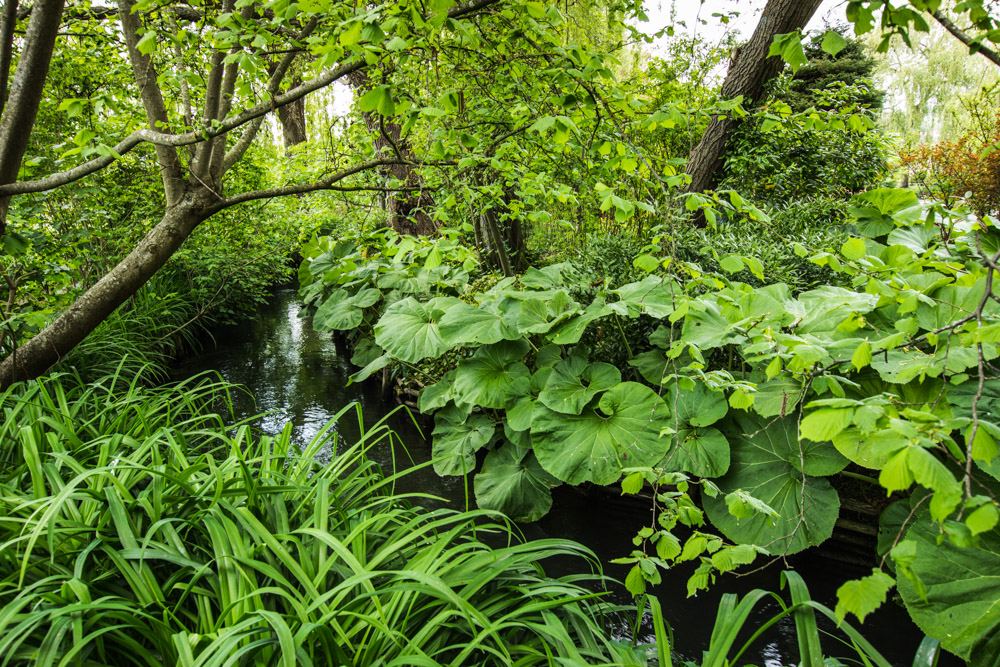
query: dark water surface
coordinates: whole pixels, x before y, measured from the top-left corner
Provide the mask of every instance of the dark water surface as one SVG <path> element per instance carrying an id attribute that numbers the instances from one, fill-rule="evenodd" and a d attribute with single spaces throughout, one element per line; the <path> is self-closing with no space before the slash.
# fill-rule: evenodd
<path id="1" fill-rule="evenodd" d="M 260 428 L 273 434 L 291 421 L 296 438 L 307 442 L 342 408 L 354 401 L 361 405 L 366 423 L 376 422 L 397 407 L 384 397 L 377 381 L 346 387 L 352 368 L 347 357 L 339 355 L 328 336 L 315 333 L 292 290 L 280 290 L 252 321 L 214 331 L 216 345 L 204 353 L 189 359 L 177 369 L 178 378 L 209 370 L 219 371 L 226 380 L 247 386 L 256 403 L 247 396 L 237 396 L 237 408 L 243 417 L 265 412 Z M 540 522 L 521 526 L 527 537 L 554 537 L 574 539 L 591 548 L 604 563 L 629 553 L 633 534 L 648 518 L 648 508 L 633 499 L 620 499 L 614 495 L 563 488 L 556 491 L 553 510 Z M 755 588 L 779 589 L 780 563 L 761 572 L 718 580 L 712 590 L 687 599 L 685 584 L 691 570 L 677 569 L 655 591 L 674 633 L 675 655 L 681 659 L 699 659 L 710 635 L 719 598 L 725 593 L 745 593 Z M 870 617 L 860 630 L 894 665 L 909 666 L 922 636 L 901 607 L 891 604 Z M 814 598 L 833 608 L 836 588 L 846 580 L 868 574 L 866 570 L 826 559 L 815 549 L 790 561 L 805 579 Z M 775 627 L 744 656 L 743 663 L 769 667 L 792 666 L 798 656 L 793 623 L 788 619 Z M 462 478 L 440 478 L 426 465 L 403 478 L 400 489 L 434 494 L 456 509 L 463 509 L 468 492 Z M 422 430 L 402 411 L 389 420 L 415 463 L 426 463 L 430 457 L 429 428 Z M 387 446 L 372 454 L 388 470 L 412 465 L 406 455 Z M 341 421 L 341 430 L 349 439 L 358 432 L 357 419 L 353 412 Z M 607 574 L 620 579 L 627 573 L 624 566 L 606 565 Z M 753 617 L 762 622 L 776 609 L 760 607 Z M 829 645 L 833 655 L 849 655 L 850 649 L 836 651 L 835 639 Z M 620 601 L 627 602 L 629 597 L 619 590 Z"/>

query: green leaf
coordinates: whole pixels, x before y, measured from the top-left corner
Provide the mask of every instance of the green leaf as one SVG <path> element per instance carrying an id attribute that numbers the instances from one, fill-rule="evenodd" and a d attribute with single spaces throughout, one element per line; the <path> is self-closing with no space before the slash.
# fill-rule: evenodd
<path id="1" fill-rule="evenodd" d="M 742 259 L 736 255 L 729 255 L 722 258 L 719 262 L 720 268 L 727 273 L 737 273 L 744 270 L 745 265 Z"/>
<path id="2" fill-rule="evenodd" d="M 579 415 L 587 404 L 598 394 L 620 383 L 621 374 L 616 367 L 602 362 L 588 363 L 587 359 L 577 356 L 573 356 L 555 365 L 537 399 L 550 410 L 568 414 Z"/>
<path id="3" fill-rule="evenodd" d="M 682 388 L 680 381 L 674 381 L 667 389 L 665 400 L 671 412 L 671 424 L 676 430 L 687 426 L 706 427 L 716 423 L 728 414 L 729 407 L 724 393 L 710 389 L 702 382 L 695 382 L 692 388 Z"/>
<path id="4" fill-rule="evenodd" d="M 848 44 L 847 40 L 836 30 L 828 30 L 824 35 L 821 44 L 821 49 L 825 52 L 832 56 L 837 56 Z"/>
<path id="5" fill-rule="evenodd" d="M 515 331 L 497 314 L 463 303 L 459 303 L 448 309 L 439 322 L 439 329 L 443 340 L 450 347 L 455 347 L 474 344 L 480 345 L 497 343 L 502 340 L 508 340 L 520 338 L 520 334 Z"/>
<path id="6" fill-rule="evenodd" d="M 867 250 L 864 240 L 859 238 L 851 238 L 844 242 L 841 248 L 841 254 L 848 259 L 855 260 L 862 258 L 867 254 Z"/>
<path id="7" fill-rule="evenodd" d="M 802 34 L 798 31 L 788 33 L 775 35 L 768 54 L 770 57 L 779 56 L 789 65 L 793 72 L 797 72 L 800 67 L 808 62 L 802 44 Z"/>
<path id="8" fill-rule="evenodd" d="M 338 288 L 331 291 L 328 297 L 319 307 L 314 315 L 313 322 L 317 331 L 339 331 L 355 329 L 361 324 L 364 318 L 365 309 L 371 307 L 381 299 L 381 292 L 373 288 L 364 288 L 352 297 L 347 290 Z"/>
<path id="9" fill-rule="evenodd" d="M 842 622 L 848 613 L 853 613 L 862 624 L 865 618 L 884 604 L 888 593 L 895 585 L 895 581 L 892 577 L 878 569 L 873 569 L 872 574 L 863 578 L 846 582 L 838 588 L 835 613 Z"/>
<path id="10" fill-rule="evenodd" d="M 741 489 L 774 509 L 779 518 L 756 514 L 752 517 L 741 519 L 732 516 L 723 497 L 704 498 L 705 509 L 713 524 L 729 539 L 738 543 L 755 544 L 775 555 L 791 554 L 822 543 L 830 537 L 840 509 L 839 497 L 828 481 L 813 475 L 830 475 L 843 469 L 847 462 L 828 444 L 811 446 L 799 441 L 795 420 L 790 418 L 768 421 L 740 413 L 733 421 L 733 432 L 728 434 L 732 449 L 730 471 L 716 483 L 725 494 Z"/>
<path id="11" fill-rule="evenodd" d="M 440 322 L 447 310 L 463 302 L 451 297 L 437 297 L 425 303 L 421 303 L 412 297 L 407 297 L 388 306 L 374 329 L 376 343 L 396 359 L 411 363 L 415 363 L 427 358 L 436 358 L 449 349 L 440 331 Z"/>
<path id="12" fill-rule="evenodd" d="M 618 314 L 633 318 L 643 314 L 659 319 L 668 317 L 674 310 L 674 293 L 679 290 L 676 285 L 657 276 L 648 276 L 641 281 L 627 284 L 612 291 L 619 297 L 619 301 L 610 305 Z"/>
<path id="13" fill-rule="evenodd" d="M 979 507 L 970 513 L 965 519 L 965 523 L 973 535 L 978 535 L 994 529 L 1000 520 L 1000 514 L 995 504 L 991 503 L 987 503 Z"/>
<path id="14" fill-rule="evenodd" d="M 802 419 L 799 429 L 801 437 L 818 442 L 830 441 L 843 430 L 851 425 L 854 413 L 853 409 L 822 408 L 812 411 Z"/>
<path id="15" fill-rule="evenodd" d="M 898 589 L 910 615 L 924 633 L 939 640 L 944 648 L 966 660 L 971 667 L 995 667 L 1000 652 L 1000 532 L 996 528 L 979 536 L 977 544 L 957 547 L 948 540 L 939 540 L 940 530 L 926 518 L 916 522 L 905 537 L 911 549 L 902 563 L 895 549 L 892 554 L 896 563 Z"/>
<path id="16" fill-rule="evenodd" d="M 645 254 L 637 257 L 633 260 L 634 267 L 647 273 L 651 273 L 659 268 L 660 262 L 657 258 L 651 255 Z"/>
<path id="17" fill-rule="evenodd" d="M 872 358 L 872 347 L 869 341 L 865 340 L 859 344 L 852 355 L 851 363 L 856 370 L 860 370 L 871 364 Z"/>
<path id="18" fill-rule="evenodd" d="M 463 360 L 457 365 L 453 392 L 456 402 L 471 404 L 489 408 L 507 408 L 530 391 L 531 372 L 522 361 L 528 349 L 527 341 L 514 341 L 497 343 L 479 348 L 471 358 Z"/>
<path id="19" fill-rule="evenodd" d="M 367 113 L 376 112 L 383 116 L 391 116 L 395 114 L 395 105 L 389 86 L 378 86 L 368 91 L 359 99 L 358 104 L 360 110 Z"/>
<path id="20" fill-rule="evenodd" d="M 879 188 L 856 196 L 852 201 L 850 212 L 854 218 L 861 233 L 870 238 L 878 237 L 886 234 L 896 227 L 915 223 L 920 217 L 920 206 L 916 193 L 910 190 L 890 188 Z"/>
<path id="21" fill-rule="evenodd" d="M 603 485 L 614 484 L 621 476 L 623 468 L 652 466 L 663 458 L 670 440 L 660 436 L 660 431 L 669 414 L 666 405 L 658 395 L 646 386 L 631 381 L 619 384 L 602 395 L 597 405 L 588 406 L 581 415 L 567 415 L 541 407 L 534 417 L 531 429 L 532 443 L 541 466 L 559 479 L 570 484 L 579 484 L 588 481 Z"/>
<path id="22" fill-rule="evenodd" d="M 478 506 L 484 509 L 499 510 L 518 521 L 535 521 L 547 514 L 552 504 L 551 489 L 559 485 L 559 481 L 543 470 L 532 452 L 507 443 L 486 455 L 481 471 L 475 476 L 474 489 Z"/>
<path id="23" fill-rule="evenodd" d="M 475 468 L 475 454 L 491 440 L 495 431 L 495 425 L 489 417 L 479 414 L 466 416 L 463 410 L 453 407 L 439 411 L 435 416 L 435 427 L 432 434 L 432 454 L 434 471 L 439 475 L 464 475 L 472 472 Z"/>
<path id="24" fill-rule="evenodd" d="M 660 465 L 668 470 L 689 472 L 702 478 L 715 478 L 724 475 L 730 467 L 730 445 L 725 436 L 717 428 L 686 428 L 680 430 L 674 435 L 671 447 Z"/>

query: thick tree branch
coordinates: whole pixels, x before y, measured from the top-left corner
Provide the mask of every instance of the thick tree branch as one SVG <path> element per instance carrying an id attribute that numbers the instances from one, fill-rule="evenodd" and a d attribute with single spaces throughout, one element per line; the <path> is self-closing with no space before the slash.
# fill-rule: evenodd
<path id="1" fill-rule="evenodd" d="M 3 14 L 0 18 L 0 115 L 6 103 L 8 95 L 9 72 L 12 64 L 14 31 L 16 26 L 17 18 L 18 0 L 6 0 L 3 10 Z"/>
<path id="2" fill-rule="evenodd" d="M 140 96 L 151 128 L 168 127 L 169 120 L 166 107 L 151 58 L 141 52 L 138 47 L 140 22 L 137 14 L 133 11 L 134 5 L 133 0 L 119 0 L 119 16 L 129 56 L 140 92 Z M 168 205 L 176 201 L 183 187 L 183 172 L 176 147 L 164 144 L 156 144 L 156 151 Z"/>
<path id="3" fill-rule="evenodd" d="M 1000 66 L 1000 54 L 993 50 L 987 47 L 979 41 L 975 40 L 962 30 L 947 16 L 939 10 L 932 13 L 937 22 L 972 51 L 977 52 L 981 54 L 996 65 Z"/>
<path id="4" fill-rule="evenodd" d="M 46 191 L 72 183 L 109 166 L 121 156 L 143 143 L 176 147 L 197 144 L 229 132 L 259 118 L 274 110 L 330 85 L 351 73 L 367 67 L 363 61 L 353 61 L 328 69 L 312 79 L 264 102 L 209 127 L 178 134 L 168 133 L 145 129 L 135 131 L 115 145 L 111 153 L 94 159 L 70 169 L 35 180 L 4 184 L 0 181 L 0 197 Z M 461 18 L 469 16 L 495 5 L 502 4 L 503 0 L 478 0 L 472 3 L 455 8 L 448 13 L 451 18 Z"/>
<path id="5" fill-rule="evenodd" d="M 64 0 L 36 0 L 31 13 L 24 48 L 20 56 L 8 99 L 0 119 L 0 184 L 12 183 L 16 180 L 32 129 L 35 122 L 51 60 L 64 6 Z M 9 195 L 0 192 L 0 236 L 5 232 Z"/>
<path id="6" fill-rule="evenodd" d="M 113 147 L 114 154 L 100 157 L 66 171 L 53 174 L 38 180 L 0 185 L 0 196 L 46 191 L 68 184 L 109 166 L 121 156 L 143 143 L 176 147 L 197 144 L 231 131 L 267 114 L 276 108 L 301 98 L 310 93 L 325 87 L 358 69 L 365 67 L 364 62 L 354 62 L 331 69 L 275 98 L 270 102 L 261 103 L 212 127 L 179 134 L 159 132 L 145 128 L 134 132 Z"/>
<path id="7" fill-rule="evenodd" d="M 226 208 L 242 203 L 256 200 L 303 194 L 317 191 L 339 189 L 358 190 L 362 188 L 337 188 L 335 184 L 353 175 L 382 167 L 400 164 L 398 159 L 376 159 L 370 160 L 338 172 L 316 182 L 283 186 L 241 193 L 228 198 L 214 205 L 212 209 L 212 214 Z M 363 189 L 372 189 L 368 186 Z"/>

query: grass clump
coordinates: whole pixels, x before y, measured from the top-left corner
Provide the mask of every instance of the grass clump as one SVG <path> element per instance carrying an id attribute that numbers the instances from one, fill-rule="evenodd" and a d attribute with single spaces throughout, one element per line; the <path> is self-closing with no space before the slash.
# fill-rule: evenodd
<path id="1" fill-rule="evenodd" d="M 520 541 L 502 518 L 493 513 L 422 509 L 403 502 L 393 491 L 394 476 L 385 476 L 364 452 L 390 435 L 384 425 L 369 429 L 357 443 L 344 443 L 332 425 L 302 449 L 292 441 L 290 428 L 271 438 L 226 418 L 232 386 L 203 377 L 176 385 L 151 389 L 139 375 L 112 374 L 87 385 L 72 375 L 55 375 L 10 387 L 0 399 L 0 665 L 433 665 L 638 664 L 639 650 L 607 638 L 603 614 L 609 610 L 588 587 L 601 576 L 548 577 L 539 563 L 553 556 L 576 558 L 595 569 L 593 556 L 582 547 L 563 540 Z M 334 452 L 329 464 L 317 463 L 315 454 L 326 447 Z"/>

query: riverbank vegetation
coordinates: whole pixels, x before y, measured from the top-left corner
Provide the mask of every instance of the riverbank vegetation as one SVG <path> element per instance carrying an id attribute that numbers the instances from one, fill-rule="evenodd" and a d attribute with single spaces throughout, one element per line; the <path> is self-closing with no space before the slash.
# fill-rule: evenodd
<path id="1" fill-rule="evenodd" d="M 939 646 L 974 667 L 1000 666 L 1000 503 L 1000 410 L 996 87 L 1000 17 L 989 2 L 849 0 L 837 23 L 819 24 L 820 1 L 768 0 L 742 12 L 688 15 L 678 4 L 656 36 L 642 32 L 651 8 L 636 0 L 548 3 L 499 0 L 363 3 L 6 0 L 0 19 L 0 308 L 0 662 L 30 664 L 670 664 L 669 639 L 656 599 L 646 594 L 666 576 L 683 576 L 692 596 L 726 576 L 829 545 L 837 526 L 862 524 L 870 574 L 841 584 L 833 610 L 815 602 L 794 572 L 776 618 L 793 617 L 803 666 L 823 663 L 815 613 L 841 622 L 849 659 L 887 664 L 846 619 L 861 622 L 884 604 L 902 604 L 928 640 L 911 648 L 932 665 Z M 479 510 L 461 513 L 416 508 L 364 454 L 390 444 L 384 424 L 346 444 L 333 426 L 306 444 L 234 419 L 226 396 L 240 389 L 206 377 L 164 387 L 170 362 L 211 343 L 211 326 L 247 319 L 275 286 L 293 279 L 317 329 L 344 344 L 361 382 L 378 377 L 432 421 L 433 468 L 438 475 L 468 477 Z M 649 518 L 611 564 L 566 541 L 521 541 L 515 524 L 545 517 L 561 486 L 610 488 L 648 504 Z M 722 604 L 705 665 L 730 664 L 760 593 Z M 620 576 L 637 605 L 614 609 L 604 597 L 605 570 Z M 614 634 L 610 618 L 622 612 L 640 628 L 653 626 L 650 643 Z M 574 557 L 583 576 L 548 577 L 546 559 Z"/>

